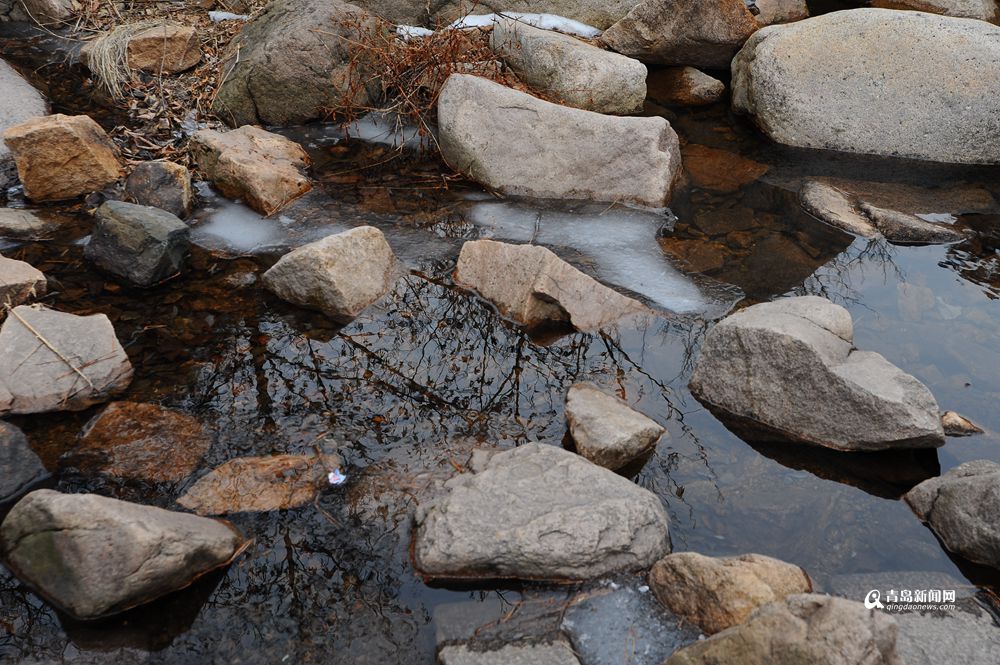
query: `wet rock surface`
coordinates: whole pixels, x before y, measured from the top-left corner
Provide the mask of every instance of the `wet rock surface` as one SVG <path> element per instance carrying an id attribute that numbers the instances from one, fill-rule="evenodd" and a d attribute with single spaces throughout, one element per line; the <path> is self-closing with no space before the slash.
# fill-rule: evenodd
<path id="1" fill-rule="evenodd" d="M 618 570 L 643 569 L 669 550 L 668 519 L 657 497 L 629 481 L 570 452 L 543 444 L 529 444 L 493 455 L 477 473 L 458 475 L 447 483 L 443 495 L 418 507 L 414 538 L 414 562 L 419 573 L 434 579 L 509 578 L 562 580 L 587 579 Z"/>
<path id="2" fill-rule="evenodd" d="M 773 602 L 783 601 L 788 595 L 808 593 L 813 590 L 810 578 L 800 567 L 764 555 L 748 554 L 732 557 L 713 558 L 692 552 L 681 552 L 669 555 L 654 565 L 649 576 L 649 583 L 657 599 L 671 611 L 701 627 L 708 634 L 714 634 L 743 622 L 758 608 Z"/>
<path id="3" fill-rule="evenodd" d="M 96 212 L 97 221 L 84 253 L 86 257 L 101 269 L 135 286 L 150 287 L 176 276 L 184 270 L 190 251 L 190 228 L 173 214 L 157 208 L 116 201 L 110 201 L 103 204 Z"/>
<path id="4" fill-rule="evenodd" d="M 565 410 L 570 432 L 578 453 L 592 462 L 609 469 L 618 469 L 651 451 L 665 430 L 659 424 L 628 406 L 623 400 L 602 390 L 594 383 L 582 382 L 572 385 L 567 394 Z"/>
<path id="5" fill-rule="evenodd" d="M 20 501 L 7 516 L 0 527 L 0 544 L 5 560 L 20 577 L 64 611 L 78 619 L 93 619 L 120 612 L 186 586 L 202 574 L 228 564 L 241 550 L 245 541 L 234 527 L 219 521 L 116 500 L 91 494 L 64 494 L 50 490 L 36 490 Z"/>
<path id="6" fill-rule="evenodd" d="M 186 167 L 180 164 L 161 160 L 137 164 L 125 182 L 126 191 L 133 201 L 139 205 L 157 207 L 183 220 L 192 212 L 193 196 L 190 173 Z"/>
<path id="7" fill-rule="evenodd" d="M 843 450 L 863 451 L 943 446 L 944 438 L 935 399 L 924 385 L 875 353 L 856 350 L 853 346 L 853 324 L 848 311 L 820 297 L 804 296 L 755 305 L 724 319 L 707 336 L 691 378 L 691 389 L 698 399 L 741 421 L 749 421 L 771 431 L 770 436 Z"/>
<path id="8" fill-rule="evenodd" d="M 19 428 L 0 420 L 0 505 L 8 504 L 19 497 L 27 491 L 49 477 L 48 472 L 38 457 L 30 447 L 27 439 Z"/>
<path id="9" fill-rule="evenodd" d="M 45 295 L 47 288 L 47 282 L 44 274 L 25 262 L 0 256 L 0 321 L 4 318 L 6 307 L 15 307 L 35 298 Z"/>
<path id="10" fill-rule="evenodd" d="M 667 121 L 661 118 L 619 118 L 555 105 L 479 77 L 453 73 L 442 90 L 438 102 L 440 145 L 445 162 L 475 180 L 504 193 L 536 197 L 628 202 L 659 208 L 668 202 L 681 164 L 677 136 Z"/>
<path id="11" fill-rule="evenodd" d="M 651 70 L 646 82 L 649 98 L 659 103 L 671 106 L 700 106 L 715 103 L 721 99 L 725 91 L 725 83 L 693 67 L 666 67 Z"/>

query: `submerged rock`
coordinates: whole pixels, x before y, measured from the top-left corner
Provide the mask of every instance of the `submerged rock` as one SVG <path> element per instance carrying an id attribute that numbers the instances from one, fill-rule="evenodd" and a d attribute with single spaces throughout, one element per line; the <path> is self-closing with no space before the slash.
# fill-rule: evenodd
<path id="1" fill-rule="evenodd" d="M 463 645 L 446 646 L 438 652 L 438 662 L 442 665 L 580 665 L 572 649 L 564 641 L 536 644 L 531 643 L 519 644 L 509 644 L 493 651 L 474 651 Z"/>
<path id="2" fill-rule="evenodd" d="M 579 454 L 596 464 L 611 469 L 619 469 L 654 449 L 665 429 L 653 420 L 634 410 L 622 400 L 601 390 L 593 383 L 581 382 L 571 386 L 567 394 L 565 412 L 570 432 Z"/>
<path id="3" fill-rule="evenodd" d="M 44 274 L 26 262 L 0 256 L 0 321 L 5 315 L 5 307 L 14 307 L 46 293 L 47 287 L 47 281 Z"/>
<path id="4" fill-rule="evenodd" d="M 12 208 L 0 208 L 0 237 L 19 239 L 41 238 L 47 236 L 53 229 L 55 225 L 41 218 L 31 211 Z"/>
<path id="5" fill-rule="evenodd" d="M 716 325 L 706 337 L 689 385 L 696 398 L 725 416 L 758 428 L 763 440 L 774 439 L 802 442 L 848 451 L 863 451 L 939 447 L 945 442 L 936 401 L 926 386 L 876 353 L 860 351 L 853 347 L 853 324 L 848 310 L 823 298 L 810 296 L 790 298 L 754 305 L 728 317 Z"/>
<path id="6" fill-rule="evenodd" d="M 156 75 L 171 75 L 194 67 L 199 61 L 202 55 L 199 35 L 194 27 L 170 21 L 164 21 L 139 30 L 129 35 L 126 50 L 127 67 Z M 93 68 L 92 61 L 93 48 L 104 38 L 116 39 L 115 30 L 98 36 L 95 40 L 85 43 L 80 52 L 80 58 L 87 66 Z"/>
<path id="7" fill-rule="evenodd" d="M 603 50 L 573 37 L 548 30 L 539 29 L 509 18 L 500 18 L 494 26 L 490 38 L 491 47 L 526 85 L 565 105 L 600 113 L 625 115 L 640 111 L 646 96 L 646 67 L 637 60 Z"/>
<path id="8" fill-rule="evenodd" d="M 286 254 L 262 276 L 266 288 L 284 300 L 305 307 L 318 310 L 339 322 L 346 323 L 353 319 L 367 307 L 386 294 L 393 284 L 397 273 L 395 257 L 382 232 L 372 226 L 364 226 L 332 235 L 298 248 Z"/>
<path id="9" fill-rule="evenodd" d="M 745 621 L 756 608 L 772 602 L 781 601 L 791 594 L 809 593 L 813 590 L 810 578 L 800 567 L 769 557 L 757 554 L 748 554 L 732 557 L 713 558 L 692 552 L 683 552 L 669 555 L 657 563 L 650 572 L 649 583 L 658 600 L 671 611 L 701 627 L 707 634 L 714 634 Z"/>
<path id="10" fill-rule="evenodd" d="M 206 129 L 195 132 L 191 137 L 191 150 L 199 168 L 224 196 L 242 200 L 249 206 L 263 215 L 271 215 L 312 188 L 311 181 L 303 172 L 309 164 L 309 157 L 298 144 L 284 137 L 250 125 L 224 133 Z"/>
<path id="11" fill-rule="evenodd" d="M 725 91 L 724 83 L 692 67 L 667 67 L 651 70 L 646 82 L 649 98 L 656 102 L 670 106 L 701 106 L 715 103 L 721 99 Z"/>
<path id="12" fill-rule="evenodd" d="M 245 540 L 229 523 L 88 494 L 64 494 L 50 490 L 38 490 L 25 497 L 10 512 L 0 528 L 0 545 L 5 561 L 14 573 L 60 609 L 77 619 L 94 619 L 121 612 L 187 586 L 201 575 L 226 565 L 241 551 Z"/>
<path id="13" fill-rule="evenodd" d="M 732 63 L 733 109 L 750 115 L 763 132 L 777 142 L 795 146 L 955 163 L 984 164 L 1000 163 L 1000 137 L 994 127 L 1000 112 L 1000 88 L 983 88 L 982 81 L 1000 79 L 1000 27 L 981 21 L 950 18 L 923 13 L 875 9 L 856 9 L 836 12 L 785 25 L 768 26 L 752 36 Z"/>
<path id="14" fill-rule="evenodd" d="M 13 155 L 26 197 L 36 201 L 62 200 L 97 191 L 117 181 L 122 173 L 116 148 L 102 128 L 88 116 L 70 116 L 57 114 L 31 119 L 3 131 L 3 139 Z"/>
<path id="15" fill-rule="evenodd" d="M 117 477 L 155 482 L 173 482 L 183 480 L 196 470 L 211 445 L 211 439 L 196 419 L 188 415 L 156 405 L 131 402 L 113 402 L 89 422 L 80 433 L 78 443 L 65 457 L 76 466 Z"/>
<path id="16" fill-rule="evenodd" d="M 104 314 L 79 316 L 36 306 L 22 305 L 11 310 L 0 330 L 0 348 L 5 350 L 0 356 L 0 413 L 26 414 L 62 410 L 81 410 L 93 404 L 104 401 L 126 389 L 132 379 L 132 366 L 117 339 L 112 324 Z"/>
<path id="17" fill-rule="evenodd" d="M 949 550 L 971 561 L 1000 569 L 1000 464 L 985 460 L 978 460 L 959 465 L 941 476 L 924 481 L 905 495 L 905 499 L 918 518 L 926 523 Z"/>
<path id="18" fill-rule="evenodd" d="M 863 202 L 861 208 L 881 234 L 890 242 L 901 244 L 933 244 L 957 242 L 964 239 L 963 235 L 957 231 L 942 225 L 924 221 L 916 216 L 897 211 L 877 207 Z"/>
<path id="19" fill-rule="evenodd" d="M 21 429 L 0 420 L 0 505 L 7 504 L 47 478 L 49 474 L 39 458 L 30 447 L 26 438 Z"/>
<path id="20" fill-rule="evenodd" d="M 817 181 L 808 181 L 800 188 L 799 199 L 804 210 L 814 217 L 846 232 L 866 238 L 878 237 L 878 231 L 869 219 L 858 210 L 857 203 L 852 196 L 837 188 Z"/>
<path id="21" fill-rule="evenodd" d="M 339 0 L 277 0 L 247 24 L 228 46 L 221 69 L 219 89 L 213 105 L 214 113 L 235 127 L 254 123 L 283 126 L 297 124 L 324 116 L 344 100 L 349 100 L 357 107 L 367 106 L 370 100 L 365 84 L 370 79 L 362 61 L 351 57 L 357 43 L 368 41 L 369 36 L 385 29 L 375 17 L 356 6 Z"/>
<path id="22" fill-rule="evenodd" d="M 434 579 L 506 578 L 554 580 L 558 581 L 588 579 L 619 570 L 642 570 L 669 551 L 668 517 L 657 496 L 611 471 L 597 466 L 577 455 L 553 446 L 534 443 L 493 455 L 477 473 L 458 475 L 445 484 L 445 493 L 417 507 L 413 550 L 415 566 L 422 575 Z"/>
<path id="23" fill-rule="evenodd" d="M 32 118 L 44 116 L 48 113 L 48 106 L 44 97 L 4 60 L 0 59 L 0 111 L 0 137 L 9 128 L 20 124 Z M 0 198 L 2 198 L 3 190 L 13 184 L 16 170 L 10 151 L 2 140 L 0 142 Z"/>
<path id="24" fill-rule="evenodd" d="M 438 99 L 439 139 L 442 154 L 449 165 L 474 180 L 505 193 L 535 197 L 625 202 L 660 208 L 668 202 L 681 165 L 678 138 L 666 119 L 613 117 L 553 104 L 474 75 L 452 74 L 444 85 Z"/>
<path id="25" fill-rule="evenodd" d="M 954 411 L 947 411 L 941 414 L 942 425 L 946 435 L 958 437 L 967 436 L 983 433 L 985 431 L 968 419 Z"/>
<path id="26" fill-rule="evenodd" d="M 322 487 L 330 484 L 330 473 L 339 471 L 343 463 L 338 455 L 277 455 L 268 457 L 249 457 L 230 460 L 201 478 L 177 500 L 177 504 L 201 515 L 218 515 L 242 512 L 263 512 L 295 508 L 313 501 Z"/>
<path id="27" fill-rule="evenodd" d="M 170 213 L 183 220 L 191 213 L 193 202 L 190 172 L 184 165 L 163 160 L 138 163 L 126 181 L 126 192 L 139 205 L 157 207 Z"/>
<path id="28" fill-rule="evenodd" d="M 664 665 L 799 665 L 805 662 L 814 665 L 904 665 L 896 649 L 897 627 L 895 620 L 887 614 L 866 609 L 862 603 L 818 594 L 800 594 L 787 597 L 784 601 L 768 604 L 759 609 L 745 622 L 676 652 Z"/>
<path id="29" fill-rule="evenodd" d="M 613 50 L 649 63 L 720 68 L 726 67 L 743 44 L 759 27 L 743 0 L 643 0 L 624 17 L 605 31 L 600 39 Z"/>
<path id="30" fill-rule="evenodd" d="M 90 239 L 84 250 L 85 257 L 101 269 L 135 286 L 152 287 L 178 274 L 185 268 L 190 250 L 190 228 L 172 214 L 161 209 L 118 201 L 108 201 L 99 207 L 96 214 L 97 220 Z"/>
<path id="31" fill-rule="evenodd" d="M 649 311 L 642 304 L 601 284 L 559 258 L 547 248 L 535 245 L 515 245 L 484 239 L 463 243 L 455 273 L 456 282 L 475 290 L 479 296 L 495 304 L 501 314 L 529 327 L 556 324 L 569 324 L 580 331 L 595 331 L 624 317 Z"/>
<path id="32" fill-rule="evenodd" d="M 682 152 L 685 168 L 691 179 L 693 185 L 710 190 L 727 193 L 732 193 L 762 177 L 769 170 L 768 166 L 728 151 L 697 144 L 689 143 L 684 148 Z"/>

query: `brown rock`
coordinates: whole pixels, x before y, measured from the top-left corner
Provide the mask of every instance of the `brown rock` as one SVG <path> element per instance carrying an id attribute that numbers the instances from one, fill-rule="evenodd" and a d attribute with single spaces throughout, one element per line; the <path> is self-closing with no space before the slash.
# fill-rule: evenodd
<path id="1" fill-rule="evenodd" d="M 302 173 L 309 163 L 309 158 L 300 145 L 286 138 L 249 125 L 224 133 L 212 130 L 199 130 L 191 136 L 192 152 L 199 168 L 224 196 L 244 200 L 250 207 L 264 215 L 271 215 L 287 204 L 310 190 L 312 186 L 309 178 Z"/>
<path id="2" fill-rule="evenodd" d="M 694 185 L 707 189 L 723 192 L 735 192 L 743 186 L 757 180 L 769 170 L 768 166 L 745 158 L 727 151 L 696 144 L 690 144 L 682 148 L 683 163 Z"/>
<path id="3" fill-rule="evenodd" d="M 128 64 L 131 68 L 140 70 L 153 74 L 174 74 L 195 66 L 202 57 L 199 37 L 194 27 L 172 22 L 166 22 L 161 25 L 153 26 L 135 34 L 129 42 L 127 49 Z"/>
<path id="4" fill-rule="evenodd" d="M 211 444 L 211 440 L 197 420 L 191 416 L 152 404 L 128 402 L 113 402 L 87 424 L 81 433 L 78 445 L 68 455 L 68 459 L 75 465 L 117 477 L 158 482 L 173 482 L 182 480 L 195 471 Z"/>
<path id="5" fill-rule="evenodd" d="M 126 191 L 135 202 L 141 205 L 156 207 L 171 213 L 181 219 L 186 218 L 191 212 L 193 201 L 190 172 L 184 165 L 166 161 L 153 161 L 137 164 L 126 181 Z"/>
<path id="6" fill-rule="evenodd" d="M 238 458 L 225 463 L 200 479 L 178 500 L 178 504 L 201 515 L 216 515 L 240 512 L 261 512 L 293 508 L 312 502 L 322 487 L 329 482 L 328 475 L 341 467 L 342 462 L 338 455 L 279 455 L 268 457 Z"/>
<path id="7" fill-rule="evenodd" d="M 759 14 L 755 17 L 760 26 L 765 26 L 780 23 L 787 23 L 805 19 L 809 17 L 809 10 L 805 0 L 756 0 L 755 4 L 759 10 Z"/>
<path id="8" fill-rule="evenodd" d="M 647 96 L 655 102 L 671 106 L 701 106 L 717 102 L 725 92 L 725 84 L 693 67 L 667 67 L 650 70 L 647 80 Z"/>
<path id="9" fill-rule="evenodd" d="M 983 433 L 985 431 L 976 425 L 968 419 L 954 411 L 948 411 L 941 414 L 941 419 L 945 434 L 948 436 L 960 437 Z"/>
<path id="10" fill-rule="evenodd" d="M 812 592 L 812 581 L 800 567 L 769 557 L 757 554 L 746 554 L 735 557 L 712 558 L 691 551 L 668 555 L 655 564 L 649 575 L 649 583 L 658 600 L 673 612 L 697 624 L 708 634 L 713 634 L 743 622 L 758 607 L 784 599 L 787 595 Z"/>
<path id="11" fill-rule="evenodd" d="M 36 296 L 44 295 L 47 287 L 45 275 L 26 262 L 0 256 L 0 320 L 6 315 L 5 308 L 19 305 Z"/>
<path id="12" fill-rule="evenodd" d="M 70 116 L 57 114 L 29 120 L 6 130 L 2 137 L 14 156 L 19 176 L 27 197 L 36 201 L 69 199 L 84 194 L 99 190 L 117 181 L 121 174 L 121 169 L 114 146 L 102 128 L 88 116 Z"/>

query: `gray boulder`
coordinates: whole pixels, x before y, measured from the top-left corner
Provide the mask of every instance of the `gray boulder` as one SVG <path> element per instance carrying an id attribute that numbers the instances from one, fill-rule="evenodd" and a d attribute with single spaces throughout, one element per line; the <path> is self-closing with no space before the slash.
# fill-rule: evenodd
<path id="1" fill-rule="evenodd" d="M 598 48 L 573 37 L 548 30 L 539 29 L 509 18 L 500 18 L 494 25 L 490 38 L 491 47 L 526 85 L 567 106 L 608 114 L 624 115 L 641 111 L 646 97 L 646 67 L 639 61 Z"/>
<path id="2" fill-rule="evenodd" d="M 48 107 L 44 97 L 4 60 L 0 59 L 0 111 L 0 137 L 8 128 L 22 123 L 32 118 L 47 115 Z M 0 139 L 0 194 L 16 181 L 16 169 L 13 158 L 8 147 Z"/>
<path id="3" fill-rule="evenodd" d="M 703 344 L 689 386 L 699 400 L 738 425 L 754 430 L 753 438 L 789 440 L 849 451 L 864 451 L 940 447 L 945 441 L 936 401 L 928 389 L 914 377 L 903 372 L 878 354 L 854 349 L 852 319 L 846 309 L 823 298 L 810 296 L 787 298 L 751 306 L 724 319 L 711 330 Z"/>
<path id="4" fill-rule="evenodd" d="M 949 550 L 973 562 L 1000 568 L 1000 464 L 985 460 L 978 460 L 959 465 L 941 476 L 924 481 L 907 493 L 904 498 L 916 515 L 930 527 Z"/>
<path id="5" fill-rule="evenodd" d="M 112 324 L 104 314 L 81 316 L 60 312 L 37 306 L 22 305 L 11 310 L 0 329 L 0 346 L 4 351 L 0 356 L 0 413 L 24 414 L 63 410 L 77 411 L 106 400 L 126 389 L 132 379 L 132 366 L 117 339 Z"/>
<path id="6" fill-rule="evenodd" d="M 193 201 L 190 172 L 184 165 L 162 160 L 143 162 L 135 166 L 125 183 L 127 194 L 139 205 L 156 207 L 166 211 L 181 219 L 186 218 L 191 212 Z"/>
<path id="7" fill-rule="evenodd" d="M 788 145 L 945 162 L 979 164 L 1000 163 L 1000 135 L 996 130 L 996 118 L 1000 116 L 1000 88 L 981 85 L 983 81 L 1000 79 L 1000 27 L 981 21 L 944 17 L 931 14 L 878 9 L 857 9 L 827 14 L 786 25 L 769 26 L 752 35 L 732 63 L 733 109 L 750 115 L 761 130 L 773 140 Z"/>
<path id="8" fill-rule="evenodd" d="M 249 124 L 290 125 L 321 117 L 347 99 L 359 106 L 366 106 L 370 99 L 364 84 L 369 78 L 361 62 L 352 62 L 352 49 L 369 33 L 383 29 L 375 18 L 357 6 L 338 0 L 276 0 L 244 27 L 227 48 L 220 74 L 221 81 L 212 109 L 233 127 Z"/>
<path id="9" fill-rule="evenodd" d="M 894 9 L 909 9 L 954 17 L 976 19 L 997 23 L 1000 22 L 1000 4 L 995 0 L 876 0 L 875 5 L 888 7 Z"/>
<path id="10" fill-rule="evenodd" d="M 438 98 L 439 142 L 446 163 L 474 180 L 505 193 L 532 197 L 616 201 L 656 207 L 666 206 L 682 164 L 677 136 L 665 118 L 620 118 L 556 105 L 477 76 L 454 74 L 446 82 Z"/>
<path id="11" fill-rule="evenodd" d="M 266 288 L 282 299 L 300 306 L 321 311 L 338 322 L 347 323 L 390 290 L 397 274 L 397 263 L 392 250 L 381 231 L 369 225 L 332 235 L 298 248 L 286 254 L 262 276 Z"/>
<path id="12" fill-rule="evenodd" d="M 601 390 L 598 386 L 588 382 L 580 382 L 571 386 L 567 394 L 565 411 L 570 433 L 575 443 L 577 452 L 595 464 L 611 469 L 621 468 L 652 450 L 665 430 L 656 422 L 634 410 L 622 400 Z"/>
<path id="13" fill-rule="evenodd" d="M 668 517 L 658 497 L 628 480 L 561 448 L 534 443 L 493 455 L 476 473 L 459 474 L 445 484 L 445 493 L 417 508 L 413 552 L 416 569 L 426 577 L 437 579 L 502 578 L 554 580 L 584 580 L 619 570 L 642 570 L 670 551 Z"/>
<path id="14" fill-rule="evenodd" d="M 92 494 L 64 494 L 50 490 L 38 490 L 25 497 L 10 512 L 0 527 L 0 545 L 5 561 L 16 575 L 59 608 L 77 619 L 94 619 L 118 613 L 187 586 L 201 575 L 226 565 L 242 550 L 245 540 L 229 523 L 117 500 Z"/>
<path id="15" fill-rule="evenodd" d="M 7 504 L 20 496 L 32 487 L 46 479 L 49 475 L 39 458 L 30 447 L 26 437 L 20 429 L 8 423 L 0 421 L 0 504 Z"/>
<path id="16" fill-rule="evenodd" d="M 190 251 L 190 228 L 174 215 L 161 209 L 118 201 L 108 201 L 99 207 L 96 214 L 97 218 L 90 240 L 84 251 L 85 257 L 103 270 L 136 286 L 149 288 L 179 274 L 184 268 Z"/>
<path id="17" fill-rule="evenodd" d="M 41 238 L 49 235 L 56 225 L 43 219 L 33 212 L 28 210 L 11 208 L 0 208 L 0 237 L 19 239 Z"/>
<path id="18" fill-rule="evenodd" d="M 890 242 L 900 244 L 934 244 L 958 242 L 964 239 L 963 234 L 949 227 L 925 221 L 913 215 L 893 210 L 878 207 L 862 201 L 861 209 L 883 236 Z"/>
<path id="19" fill-rule="evenodd" d="M 17 306 L 35 297 L 45 295 L 47 287 L 47 281 L 43 273 L 26 262 L 0 256 L 0 320 L 5 316 L 4 308 Z"/>
<path id="20" fill-rule="evenodd" d="M 600 40 L 613 50 L 648 63 L 718 68 L 727 67 L 734 56 L 748 39 L 759 27 L 743 0 L 643 0 L 623 18 L 606 30 Z"/>
<path id="21" fill-rule="evenodd" d="M 904 665 L 896 647 L 898 629 L 895 620 L 887 614 L 866 609 L 862 603 L 818 594 L 796 594 L 758 609 L 746 622 L 728 629 L 676 652 L 664 665 L 804 665 Z"/>

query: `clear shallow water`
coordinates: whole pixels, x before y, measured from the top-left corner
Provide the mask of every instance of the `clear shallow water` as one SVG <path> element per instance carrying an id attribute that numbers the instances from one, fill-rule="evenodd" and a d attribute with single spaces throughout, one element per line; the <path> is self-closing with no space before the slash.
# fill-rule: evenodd
<path id="1" fill-rule="evenodd" d="M 0 660 L 37 659 L 76 663 L 431 663 L 437 636 L 448 627 L 442 607 L 474 603 L 486 618 L 508 614 L 522 598 L 567 602 L 574 590 L 531 587 L 448 589 L 428 587 L 413 573 L 408 554 L 410 510 L 478 446 L 510 447 L 533 439 L 558 443 L 564 438 L 563 397 L 571 382 L 587 378 L 617 391 L 668 429 L 651 460 L 633 473 L 637 482 L 660 495 L 669 510 L 674 547 L 716 555 L 756 551 L 803 565 L 822 587 L 833 575 L 862 572 L 937 571 L 988 583 L 982 572 L 954 562 L 897 497 L 916 482 L 972 458 L 1000 459 L 1000 310 L 996 300 L 1000 286 L 1000 175 L 996 169 L 950 169 L 778 149 L 719 109 L 669 116 L 686 142 L 727 150 L 767 166 L 766 174 L 736 183 L 694 183 L 672 203 L 673 216 L 617 208 L 583 215 L 579 206 L 530 208 L 519 202 L 498 202 L 468 183 L 442 179 L 438 165 L 382 145 L 343 140 L 307 141 L 334 131 L 319 127 L 292 131 L 313 153 L 317 190 L 275 218 L 261 220 L 217 199 L 193 221 L 198 245 L 190 273 L 150 292 L 129 291 L 89 269 L 75 240 L 89 233 L 85 216 L 49 242 L 23 245 L 7 253 L 31 262 L 61 283 L 47 302 L 67 311 L 108 313 L 137 370 L 126 399 L 158 402 L 196 415 L 215 439 L 199 473 L 238 456 L 307 451 L 318 437 L 338 441 L 348 466 L 348 482 L 328 489 L 316 504 L 285 512 L 232 517 L 256 542 L 230 569 L 138 612 L 101 624 L 80 625 L 56 614 L 5 571 L 0 572 Z M 685 388 L 701 338 L 732 302 L 719 294 L 745 294 L 739 306 L 789 294 L 816 293 L 843 304 L 854 314 L 857 346 L 879 352 L 929 385 L 943 409 L 957 409 L 988 430 L 984 436 L 951 440 L 937 453 L 857 457 L 742 442 L 696 402 Z M 463 239 L 490 236 L 541 242 L 600 279 L 648 298 L 663 315 L 645 327 L 537 340 L 497 318 L 489 306 L 452 287 L 449 275 Z M 344 328 L 268 296 L 255 279 L 284 248 L 363 223 L 379 226 L 412 272 L 383 300 Z M 794 193 L 800 179 L 817 175 L 884 183 L 899 196 L 900 183 L 931 195 L 914 204 L 924 213 L 957 213 L 955 224 L 972 232 L 970 240 L 951 247 L 899 247 L 853 239 L 802 214 Z M 89 491 L 169 507 L 195 478 L 173 485 L 150 486 L 80 473 L 58 461 L 95 410 L 15 419 L 66 491 Z"/>

